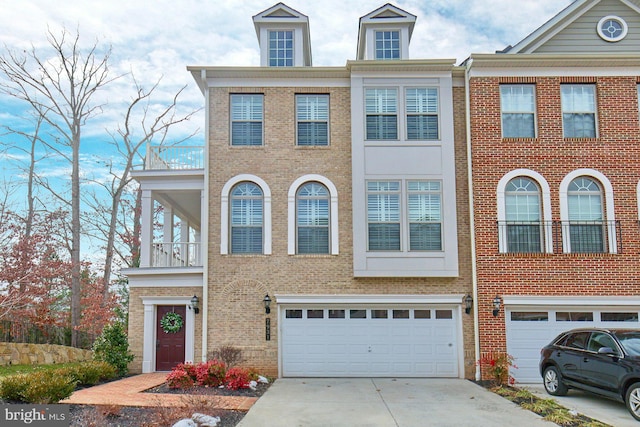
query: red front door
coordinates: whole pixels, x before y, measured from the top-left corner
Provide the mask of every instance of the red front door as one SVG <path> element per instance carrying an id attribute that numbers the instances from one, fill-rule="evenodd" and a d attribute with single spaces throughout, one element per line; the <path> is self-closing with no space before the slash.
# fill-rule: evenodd
<path id="1" fill-rule="evenodd" d="M 157 331 L 156 352 L 156 371 L 169 371 L 178 364 L 185 362 L 185 336 L 186 306 L 157 306 L 157 316 L 156 327 Z M 166 314 L 172 312 L 178 314 L 182 319 L 182 327 L 176 332 L 165 332 L 160 322 Z"/>

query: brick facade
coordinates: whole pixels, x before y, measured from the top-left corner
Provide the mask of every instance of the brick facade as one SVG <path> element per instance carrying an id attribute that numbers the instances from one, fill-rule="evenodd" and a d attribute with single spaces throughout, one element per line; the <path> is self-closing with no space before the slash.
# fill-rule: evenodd
<path id="1" fill-rule="evenodd" d="M 482 351 L 505 350 L 505 326 L 504 311 L 497 317 L 492 316 L 492 299 L 497 295 L 584 296 L 637 296 L 640 292 L 639 274 L 640 230 L 638 226 L 638 209 L 637 188 L 640 177 L 640 125 L 638 120 L 637 77 L 568 76 L 560 77 L 527 76 L 518 78 L 481 77 L 470 80 L 470 108 L 473 157 L 474 208 L 480 321 L 480 344 Z M 499 253 L 496 192 L 499 180 L 507 173 L 518 168 L 532 169 L 542 175 L 550 185 L 552 221 L 560 221 L 559 189 L 562 179 L 573 170 L 584 168 L 597 170 L 610 180 L 614 194 L 615 218 L 620 221 L 621 253 L 588 254 L 562 253 L 560 235 L 554 233 L 554 254 L 529 254 Z M 537 103 L 537 138 L 502 139 L 501 132 L 500 83 L 535 83 Z M 591 83 L 596 85 L 597 123 L 597 138 L 563 138 L 560 87 L 561 83 Z"/>

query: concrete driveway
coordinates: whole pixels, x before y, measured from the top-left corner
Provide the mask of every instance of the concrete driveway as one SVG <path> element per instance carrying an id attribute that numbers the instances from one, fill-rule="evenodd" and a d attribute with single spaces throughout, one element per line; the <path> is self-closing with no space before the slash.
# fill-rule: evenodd
<path id="1" fill-rule="evenodd" d="M 640 425 L 630 414 L 623 403 L 596 396 L 579 390 L 571 389 L 566 396 L 552 396 L 546 393 L 542 384 L 519 385 L 519 387 L 526 388 L 541 398 L 551 398 L 557 401 L 561 406 L 602 422 L 617 427 L 639 427 Z"/>
<path id="2" fill-rule="evenodd" d="M 552 426 L 537 415 L 525 410 L 503 398 L 469 381 L 460 379 L 392 379 L 368 378 L 356 379 L 350 378 L 308 379 L 278 379 L 250 410 L 240 423 L 238 427 L 281 426 L 332 426 L 384 426 L 410 427 L 421 426 L 484 426 L 500 427 L 516 424 L 520 427 Z"/>

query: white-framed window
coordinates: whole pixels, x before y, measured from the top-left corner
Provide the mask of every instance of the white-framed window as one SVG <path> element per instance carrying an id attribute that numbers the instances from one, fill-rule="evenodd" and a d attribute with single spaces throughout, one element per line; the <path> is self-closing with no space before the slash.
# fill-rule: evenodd
<path id="1" fill-rule="evenodd" d="M 442 183 L 438 180 L 376 180 L 366 182 L 368 251 L 443 251 L 443 228 Z"/>
<path id="2" fill-rule="evenodd" d="M 398 90 L 394 88 L 367 88 L 365 92 L 366 135 L 366 140 L 398 140 Z"/>
<path id="3" fill-rule="evenodd" d="M 300 94 L 296 96 L 297 145 L 302 146 L 325 146 L 329 145 L 329 94 Z"/>
<path id="4" fill-rule="evenodd" d="M 367 193 L 367 212 L 368 234 L 368 251 L 399 251 L 401 248 L 400 236 L 401 220 L 400 215 L 401 181 L 370 181 L 366 183 Z"/>
<path id="5" fill-rule="evenodd" d="M 535 84 L 500 84 L 501 113 L 502 133 L 502 138 L 534 138 L 536 135 L 536 109 L 535 88 Z"/>
<path id="6" fill-rule="evenodd" d="M 375 59 L 380 60 L 387 60 L 400 59 L 400 32 L 396 30 L 389 31 L 375 31 Z"/>
<path id="7" fill-rule="evenodd" d="M 330 195 L 328 189 L 323 185 L 317 182 L 308 182 L 298 189 L 296 200 L 297 212 L 296 216 L 297 238 L 297 254 L 328 254 L 330 250 Z"/>
<path id="8" fill-rule="evenodd" d="M 225 255 L 232 253 L 252 253 L 271 254 L 272 240 L 271 221 L 271 193 L 270 188 L 264 180 L 257 176 L 249 174 L 241 174 L 232 178 L 225 183 L 221 191 L 220 232 L 220 254 Z M 263 245 L 259 249 L 257 242 L 259 237 Z"/>
<path id="9" fill-rule="evenodd" d="M 276 67 L 289 67 L 293 66 L 294 54 L 294 32 L 291 30 L 271 30 L 268 32 L 269 40 L 269 66 Z"/>
<path id="10" fill-rule="evenodd" d="M 602 191 L 597 181 L 590 177 L 586 176 L 582 176 L 576 178 L 570 182 L 567 194 L 569 214 L 569 227 L 571 247 L 573 253 L 601 253 L 605 251 L 606 229 L 604 222 L 603 203 Z"/>
<path id="11" fill-rule="evenodd" d="M 263 145 L 263 94 L 232 94 L 230 98 L 231 110 L 231 146 L 259 146 Z"/>
<path id="12" fill-rule="evenodd" d="M 505 203 L 506 221 L 504 225 L 507 241 L 507 252 L 514 253 L 537 253 L 542 252 L 543 232 L 543 224 L 541 220 L 541 200 L 539 188 L 535 182 L 529 177 L 520 176 L 510 180 L 505 189 Z"/>
<path id="13" fill-rule="evenodd" d="M 323 226 L 327 231 L 327 239 L 328 249 L 322 253 L 337 255 L 339 251 L 338 199 L 337 189 L 331 181 L 322 175 L 310 174 L 299 177 L 289 186 L 288 197 L 288 254 L 293 255 L 305 252 L 311 253 L 303 247 L 303 252 L 300 251 L 300 229 L 302 229 L 303 239 L 303 246 L 311 247 L 311 240 L 304 236 L 315 233 L 314 239 L 318 240 L 323 232 L 319 231 Z M 317 227 L 317 231 L 310 230 Z M 327 204 L 325 213 L 325 200 Z M 326 217 L 328 222 L 324 224 Z"/>
<path id="14" fill-rule="evenodd" d="M 594 84 L 561 84 L 561 99 L 563 118 L 563 134 L 565 138 L 596 138 L 596 88 Z"/>
<path id="15" fill-rule="evenodd" d="M 578 169 L 566 175 L 560 184 L 560 214 L 562 226 L 563 249 L 565 253 L 618 253 L 617 239 L 618 225 L 615 219 L 613 189 L 610 182 L 604 174 L 592 169 Z"/>
<path id="16" fill-rule="evenodd" d="M 231 222 L 230 226 L 231 228 L 230 235 L 231 241 L 230 245 L 232 254 L 261 254 L 263 250 L 263 193 L 259 186 L 251 182 L 243 182 L 236 185 L 231 192 L 230 214 Z"/>
<path id="17" fill-rule="evenodd" d="M 439 109 L 438 92 L 438 88 L 407 88 L 405 95 L 406 127 L 406 136 L 407 140 L 435 140 L 439 139 L 439 119 L 438 115 Z"/>
<path id="18" fill-rule="evenodd" d="M 553 227 L 551 217 L 551 200 L 549 184 L 543 176 L 531 169 L 517 169 L 509 172 L 500 179 L 497 189 L 497 216 L 499 247 L 499 253 L 553 253 Z"/>
<path id="19" fill-rule="evenodd" d="M 440 181 L 407 181 L 407 197 L 409 229 L 409 251 L 441 251 L 443 246 L 442 237 L 442 190 Z"/>

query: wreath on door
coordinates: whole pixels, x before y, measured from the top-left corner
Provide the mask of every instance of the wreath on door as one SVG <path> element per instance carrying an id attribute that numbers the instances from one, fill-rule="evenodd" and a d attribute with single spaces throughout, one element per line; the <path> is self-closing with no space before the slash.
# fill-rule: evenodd
<path id="1" fill-rule="evenodd" d="M 177 333 L 182 327 L 184 323 L 182 316 L 180 314 L 173 312 L 166 312 L 159 322 L 161 326 L 163 331 L 168 334 L 171 333 Z"/>

